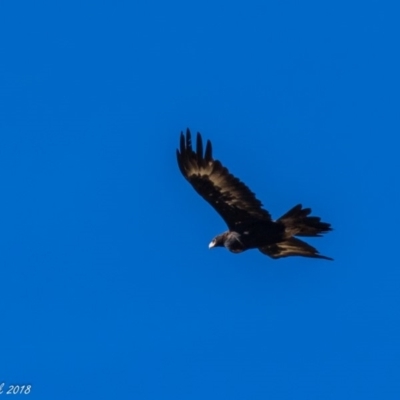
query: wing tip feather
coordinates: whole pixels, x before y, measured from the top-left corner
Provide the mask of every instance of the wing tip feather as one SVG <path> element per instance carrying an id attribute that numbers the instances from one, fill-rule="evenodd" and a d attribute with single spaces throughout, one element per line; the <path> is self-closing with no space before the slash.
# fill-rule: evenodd
<path id="1" fill-rule="evenodd" d="M 192 151 L 192 146 L 191 133 L 189 128 L 187 128 L 186 131 L 186 150 L 188 151 Z"/>
<path id="2" fill-rule="evenodd" d="M 204 157 L 206 161 L 212 161 L 212 145 L 210 140 L 207 140 L 205 152 L 205 156 Z"/>
<path id="3" fill-rule="evenodd" d="M 201 134 L 198 132 L 197 131 L 196 144 L 196 151 L 198 162 L 202 162 L 201 161 L 203 158 L 203 146 Z"/>

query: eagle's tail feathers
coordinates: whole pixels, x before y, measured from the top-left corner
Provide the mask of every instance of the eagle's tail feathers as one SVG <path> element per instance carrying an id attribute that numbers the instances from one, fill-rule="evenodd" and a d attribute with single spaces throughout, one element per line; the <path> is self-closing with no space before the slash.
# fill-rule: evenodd
<path id="1" fill-rule="evenodd" d="M 318 217 L 308 215 L 312 212 L 310 208 L 302 208 L 302 204 L 298 204 L 277 220 L 284 224 L 287 237 L 296 236 L 306 236 L 311 237 L 320 236 L 325 233 L 332 230 L 332 229 L 329 223 L 321 222 L 321 219 Z"/>

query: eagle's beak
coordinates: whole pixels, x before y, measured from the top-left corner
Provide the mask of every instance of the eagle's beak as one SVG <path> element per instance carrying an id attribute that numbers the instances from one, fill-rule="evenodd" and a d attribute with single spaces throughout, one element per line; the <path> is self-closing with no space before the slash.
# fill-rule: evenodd
<path id="1" fill-rule="evenodd" d="M 211 241 L 213 242 L 210 242 L 208 248 L 209 246 L 209 249 L 213 248 L 215 246 L 215 242 Z"/>

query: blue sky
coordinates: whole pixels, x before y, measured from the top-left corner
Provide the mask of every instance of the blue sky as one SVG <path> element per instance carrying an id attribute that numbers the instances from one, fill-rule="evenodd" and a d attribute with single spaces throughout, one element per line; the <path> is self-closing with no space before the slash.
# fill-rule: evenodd
<path id="1" fill-rule="evenodd" d="M 399 183 L 400 81 L 398 6 L 395 2 L 260 2 L 177 2 L 95 2 L 2 2 L 0 6 L 0 151 L 1 201 L 0 226 L 1 310 L 0 384 L 32 384 L 31 399 L 127 398 L 132 399 L 398 399 L 400 395 L 400 344 Z M 336 261 L 295 258 L 273 260 L 254 250 L 236 256 L 223 249 L 207 250 L 210 239 L 226 229 L 222 220 L 180 175 L 175 156 L 180 131 L 188 127 L 213 141 L 214 155 L 255 192 L 275 219 L 299 202 L 334 226 L 333 233 L 308 241 Z"/>

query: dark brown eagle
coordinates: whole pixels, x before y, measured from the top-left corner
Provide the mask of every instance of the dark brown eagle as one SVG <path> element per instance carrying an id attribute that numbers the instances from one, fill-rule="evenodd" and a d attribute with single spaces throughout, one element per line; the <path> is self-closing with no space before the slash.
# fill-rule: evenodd
<path id="1" fill-rule="evenodd" d="M 313 237 L 318 236 L 331 230 L 330 224 L 321 221 L 319 217 L 310 216 L 311 209 L 298 204 L 277 220 L 273 221 L 269 212 L 264 209 L 261 203 L 243 182 L 234 176 L 217 160 L 213 159 L 211 142 L 207 141 L 204 153 L 201 134 L 197 132 L 196 151 L 192 147 L 191 133 L 188 128 L 185 136 L 181 131 L 180 144 L 180 150 L 177 150 L 177 159 L 180 170 L 183 175 L 200 195 L 219 213 L 226 223 L 229 230 L 215 237 L 209 244 L 209 248 L 225 246 L 231 252 L 238 253 L 249 249 L 258 248 L 260 252 L 274 258 L 293 256 L 300 256 L 333 260 L 331 258 L 321 255 L 315 248 L 295 237 Z"/>

